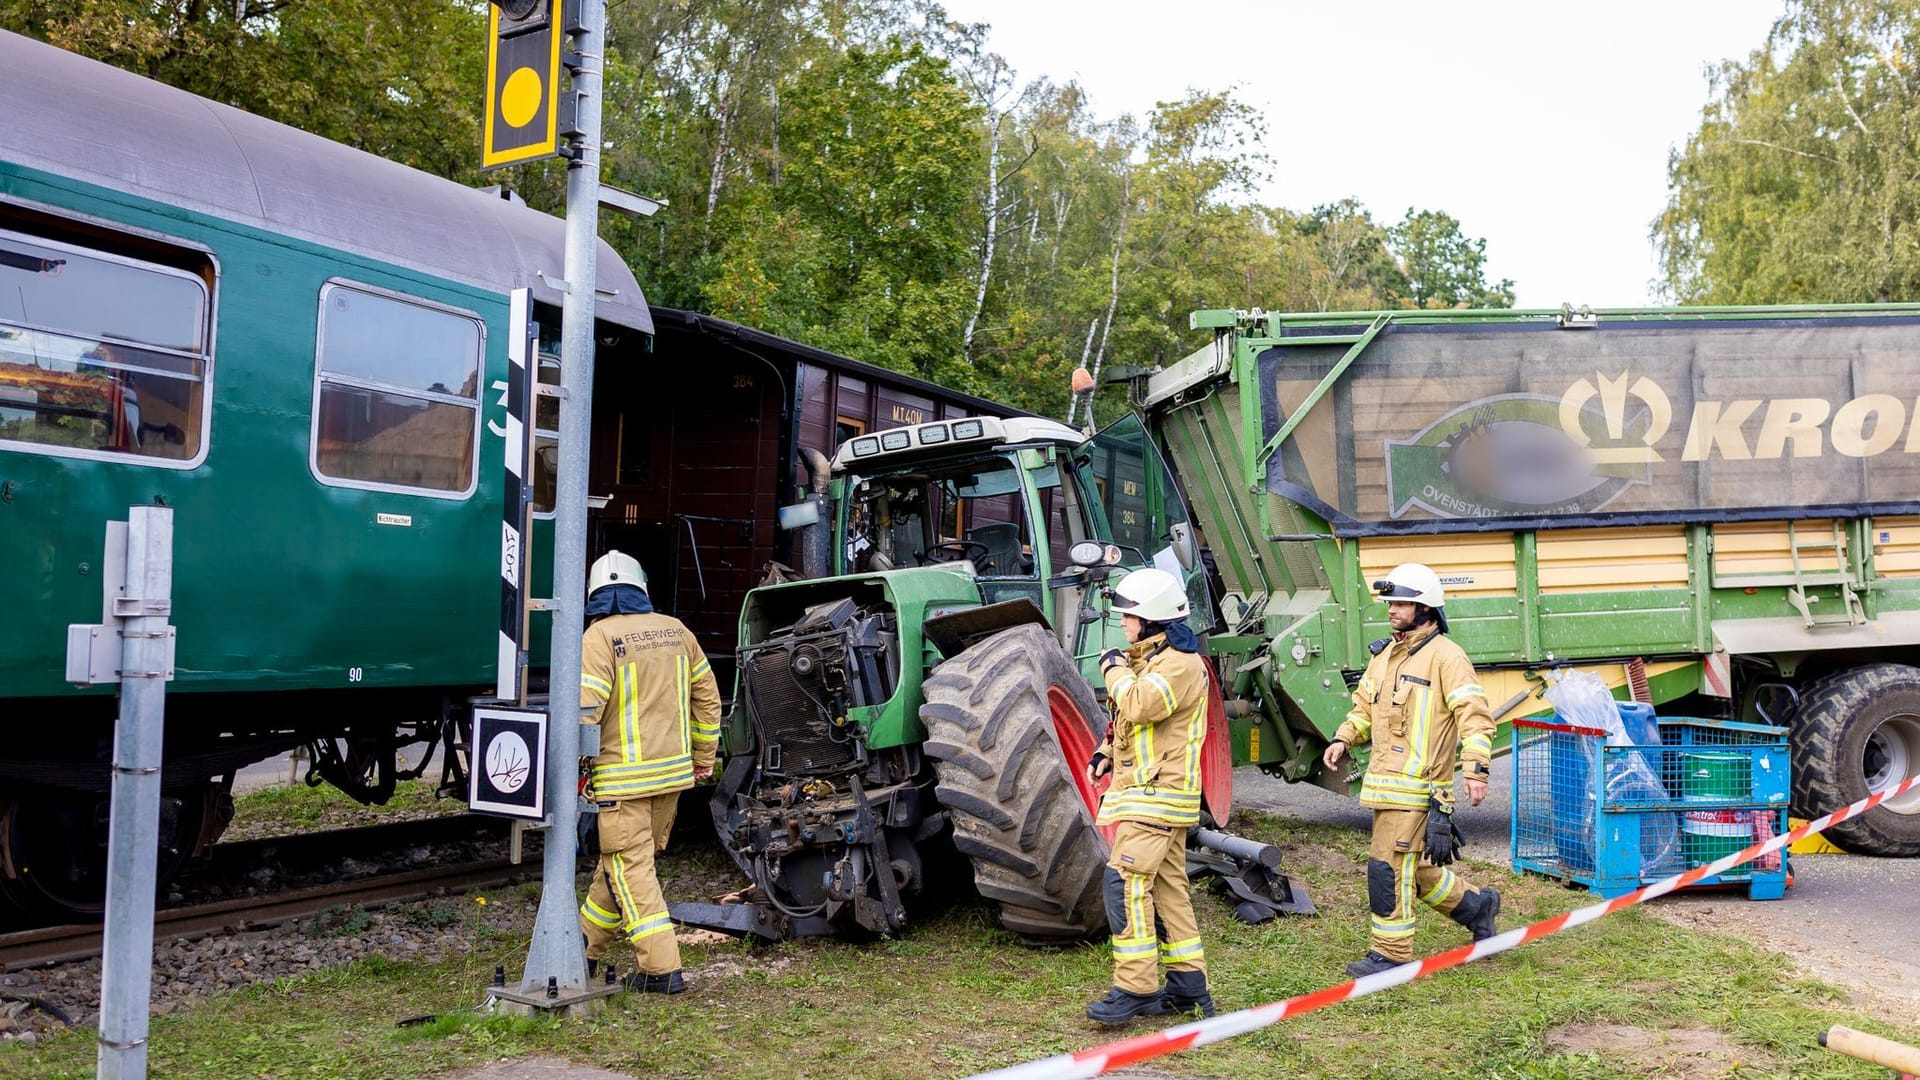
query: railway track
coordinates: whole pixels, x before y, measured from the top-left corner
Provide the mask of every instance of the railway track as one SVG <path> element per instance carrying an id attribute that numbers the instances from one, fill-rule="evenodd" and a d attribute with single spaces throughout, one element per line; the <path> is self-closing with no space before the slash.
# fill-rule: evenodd
<path id="1" fill-rule="evenodd" d="M 273 926 L 345 905 L 372 905 L 419 899 L 443 892 L 500 884 L 537 872 L 539 867 L 501 858 L 383 875 L 354 881 L 313 886 L 275 894 L 157 910 L 153 938 L 156 943 Z M 0 970 L 13 970 L 88 959 L 101 954 L 103 932 L 100 924 L 73 924 L 0 934 Z"/>

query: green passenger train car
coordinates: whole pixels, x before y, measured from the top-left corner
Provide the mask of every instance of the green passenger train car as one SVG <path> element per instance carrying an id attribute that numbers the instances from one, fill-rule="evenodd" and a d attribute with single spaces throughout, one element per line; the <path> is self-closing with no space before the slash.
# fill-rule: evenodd
<path id="1" fill-rule="evenodd" d="M 540 336 L 538 380 L 557 383 L 564 224 L 552 217 L 10 34 L 0 33 L 0 105 L 10 119 L 0 154 L 0 567 L 0 902 L 78 917 L 99 910 L 113 693 L 64 683 L 65 626 L 98 621 L 104 524 L 140 503 L 175 507 L 176 676 L 168 690 L 162 869 L 209 847 L 229 819 L 232 772 L 295 747 L 308 747 L 316 777 L 371 803 L 384 800 L 399 776 L 395 750 L 430 741 L 455 745 L 470 703 L 493 690 L 498 639 L 509 289 L 531 288 Z M 844 438 L 891 424 L 1013 414 L 1010 408 L 696 312 L 650 307 L 627 265 L 600 245 L 587 557 L 615 547 L 642 560 L 656 605 L 687 623 L 730 688 L 740 604 L 774 561 L 804 562 L 777 511 L 826 479 L 827 457 Z M 532 594 L 549 596 L 557 401 L 535 405 Z M 547 624 L 538 618 L 526 645 L 540 690 Z"/>
<path id="2" fill-rule="evenodd" d="M 0 611 L 0 890 L 17 903 L 83 913 L 100 893 L 113 688 L 79 691 L 63 683 L 65 624 L 98 621 L 104 523 L 143 503 L 175 508 L 176 679 L 169 685 L 163 812 L 163 858 L 174 862 L 210 844 L 231 814 L 227 779 L 236 768 L 306 742 L 320 747 L 322 776 L 373 802 L 391 790 L 395 747 L 437 737 L 451 708 L 495 679 L 504 413 L 508 290 L 531 287 L 541 323 L 557 328 L 564 225 L 556 218 L 8 33 L 0 33 L 0 109 L 9 119 L 0 155 Z M 631 272 L 604 243 L 599 254 L 598 362 L 603 369 L 633 363 L 649 346 L 653 320 Z"/>

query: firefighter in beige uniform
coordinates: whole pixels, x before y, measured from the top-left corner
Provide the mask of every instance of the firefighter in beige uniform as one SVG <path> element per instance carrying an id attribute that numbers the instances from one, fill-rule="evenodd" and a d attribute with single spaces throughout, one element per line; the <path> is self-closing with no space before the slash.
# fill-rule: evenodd
<path id="1" fill-rule="evenodd" d="M 1332 770 L 1349 746 L 1372 742 L 1373 748 L 1359 801 L 1375 811 L 1366 879 L 1372 931 L 1368 953 L 1346 969 L 1356 979 L 1413 960 L 1414 897 L 1469 929 L 1476 941 L 1493 936 L 1501 898 L 1497 890 L 1476 887 L 1445 867 L 1452 862 L 1459 836 L 1451 821 L 1456 754 L 1463 767 L 1469 804 L 1477 806 L 1486 796 L 1495 723 L 1471 661 L 1447 633 L 1443 591 L 1437 573 L 1423 564 L 1401 564 L 1373 588 L 1388 605 L 1392 636 L 1373 644 L 1374 655 L 1353 695 L 1353 707 L 1322 758 Z"/>
<path id="2" fill-rule="evenodd" d="M 581 715 L 600 726 L 599 752 L 591 761 L 588 793 L 598 806 L 599 861 L 580 912 L 590 973 L 618 934 L 635 949 L 637 965 L 624 981 L 628 989 L 671 994 L 684 990 L 677 944 L 653 863 L 657 852 L 665 849 L 680 792 L 712 773 L 719 730 L 720 699 L 709 664 L 692 633 L 675 618 L 653 612 L 639 563 L 616 550 L 596 560 L 589 574 L 588 624 L 582 644 Z"/>
<path id="3" fill-rule="evenodd" d="M 1194 632 L 1184 623 L 1190 609 L 1181 581 L 1168 572 L 1150 568 L 1130 572 L 1113 590 L 1112 609 L 1121 613 L 1131 648 L 1104 653 L 1100 664 L 1114 714 L 1109 734 L 1088 764 L 1089 781 L 1111 773 L 1113 779 L 1102 800 L 1097 824 L 1117 827 L 1103 884 L 1115 969 L 1113 989 L 1086 1009 L 1089 1018 L 1111 1024 L 1170 1011 L 1214 1013 L 1185 867 L 1186 830 L 1198 824 L 1201 805 L 1200 758 L 1206 731 L 1208 678 Z M 1167 972 L 1164 991 L 1159 980 L 1163 964 Z"/>

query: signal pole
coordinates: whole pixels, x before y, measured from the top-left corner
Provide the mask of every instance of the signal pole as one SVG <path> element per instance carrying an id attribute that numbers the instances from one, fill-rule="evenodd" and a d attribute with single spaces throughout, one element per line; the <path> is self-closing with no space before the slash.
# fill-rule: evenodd
<path id="1" fill-rule="evenodd" d="M 557 1011 L 597 1007 L 610 988 L 587 986 L 575 880 L 579 803 L 576 795 L 581 738 L 579 696 L 584 608 L 588 473 L 595 361 L 595 310 L 605 22 L 605 0 L 493 0 L 487 135 L 482 164 L 490 168 L 557 154 L 568 161 L 564 272 L 563 293 L 557 492 L 552 568 L 552 611 L 545 783 L 550 810 L 543 855 L 543 888 L 525 969 L 517 993 L 496 985 L 494 998 L 513 1011 Z M 561 64 L 571 72 L 571 90 L 562 90 Z M 561 48 L 563 35 L 572 34 L 571 50 Z"/>
<path id="2" fill-rule="evenodd" d="M 521 988 L 523 993 L 546 992 L 549 986 L 587 989 L 575 886 L 580 728 L 579 692 L 584 615 L 587 532 L 587 496 L 595 352 L 595 306 L 605 20 L 605 0 L 573 0 L 578 19 L 573 39 L 575 126 L 578 133 L 569 146 L 566 220 L 558 470 L 552 582 L 554 605 L 549 674 L 549 726 L 548 785 L 553 813 L 544 846 L 543 891 Z"/>

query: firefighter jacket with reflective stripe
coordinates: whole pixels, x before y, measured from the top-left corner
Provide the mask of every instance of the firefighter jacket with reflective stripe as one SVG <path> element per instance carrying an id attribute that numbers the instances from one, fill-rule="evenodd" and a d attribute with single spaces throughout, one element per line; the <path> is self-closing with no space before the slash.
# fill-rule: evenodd
<path id="1" fill-rule="evenodd" d="M 1429 624 L 1396 638 L 1372 658 L 1352 696 L 1353 706 L 1334 738 L 1355 746 L 1371 742 L 1373 747 L 1359 800 L 1374 809 L 1428 809 L 1430 797 L 1450 811 L 1456 758 L 1465 765 L 1470 776 L 1486 777 L 1495 725 L 1471 661 L 1457 644 Z"/>
<path id="2" fill-rule="evenodd" d="M 1113 768 L 1111 783 L 1101 802 L 1097 824 L 1106 826 L 1123 820 L 1178 827 L 1198 825 L 1201 802 L 1201 749 L 1206 734 L 1208 677 L 1201 656 L 1167 647 L 1164 635 L 1155 635 L 1131 646 L 1121 659 L 1110 661 L 1102 671 L 1114 717 L 1107 737 L 1097 752 L 1108 756 Z"/>
<path id="3" fill-rule="evenodd" d="M 596 621 L 583 634 L 581 700 L 583 716 L 590 710 L 601 729 L 599 754 L 592 759 L 590 775 L 593 798 L 615 800 L 662 794 L 692 786 L 694 767 L 711 768 L 719 735 L 720 698 L 710 666 L 693 634 L 678 620 L 660 613 L 614 615 Z"/>

